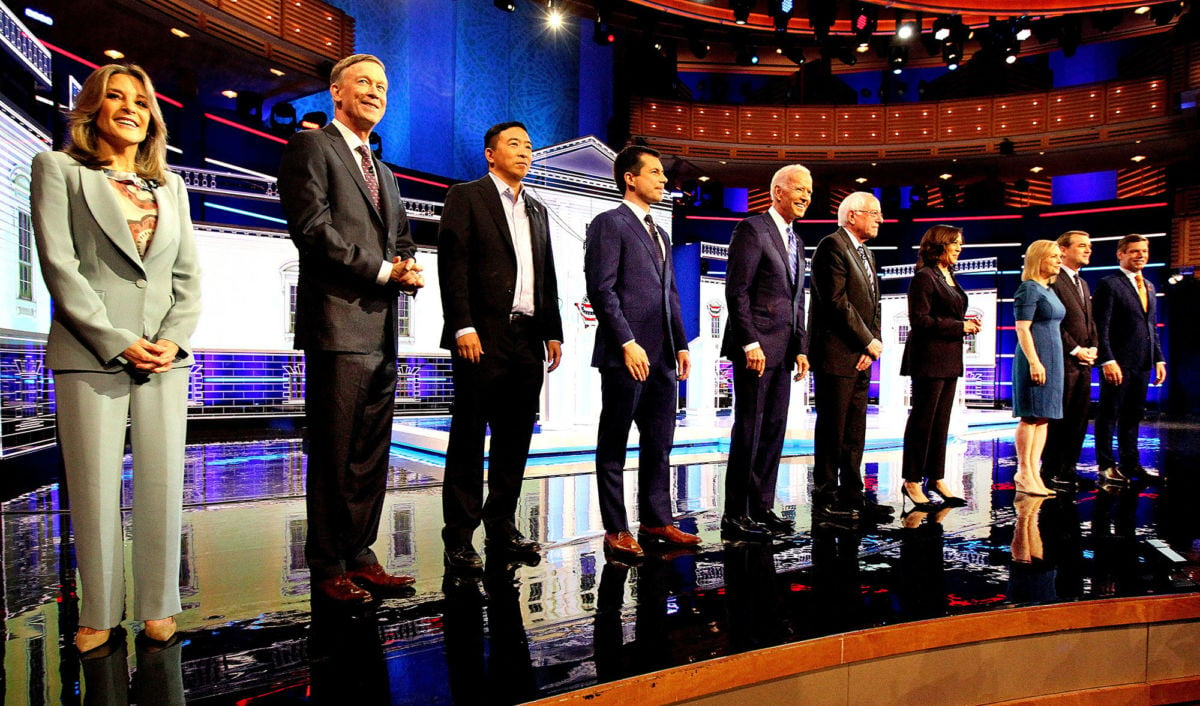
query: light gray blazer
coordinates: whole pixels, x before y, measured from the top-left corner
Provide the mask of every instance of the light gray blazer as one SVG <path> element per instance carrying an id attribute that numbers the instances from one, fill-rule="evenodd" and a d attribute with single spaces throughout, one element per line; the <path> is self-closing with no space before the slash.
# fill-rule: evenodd
<path id="1" fill-rule="evenodd" d="M 165 338 L 180 346 L 175 366 L 189 366 L 192 362 L 190 338 L 200 315 L 200 275 L 185 185 L 177 175 L 167 172 L 165 183 L 155 190 L 158 212 L 155 234 L 144 260 L 139 256 L 116 196 L 102 171 L 86 167 L 64 152 L 42 152 L 33 159 L 31 204 L 36 242 L 43 276 L 55 304 L 46 350 L 46 365 L 57 371 L 117 372 L 125 367 L 120 354 L 140 337 L 152 341 Z"/>

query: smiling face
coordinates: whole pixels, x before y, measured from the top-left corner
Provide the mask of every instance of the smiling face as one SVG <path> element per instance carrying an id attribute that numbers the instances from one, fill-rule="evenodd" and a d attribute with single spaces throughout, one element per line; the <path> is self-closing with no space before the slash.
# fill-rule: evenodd
<path id="1" fill-rule="evenodd" d="M 951 242 L 946 244 L 940 259 L 940 264 L 947 267 L 954 266 L 957 262 L 963 248 L 963 241 L 961 233 Z"/>
<path id="2" fill-rule="evenodd" d="M 858 209 L 851 210 L 847 215 L 846 229 L 863 242 L 871 240 L 878 236 L 880 225 L 883 221 L 880 202 L 872 197 L 863 200 Z"/>
<path id="3" fill-rule="evenodd" d="M 1061 270 L 1062 260 L 1062 256 L 1061 251 L 1057 246 L 1048 250 L 1041 264 L 1041 276 L 1046 279 L 1057 276 Z"/>
<path id="4" fill-rule="evenodd" d="M 368 135 L 383 117 L 387 103 L 387 79 L 382 67 L 373 61 L 365 60 L 349 66 L 343 71 L 338 83 L 331 85 L 330 90 L 335 108 L 335 119 L 361 135 Z"/>
<path id="5" fill-rule="evenodd" d="M 774 185 L 773 192 L 773 200 L 776 209 L 786 222 L 790 223 L 796 219 L 802 218 L 811 202 L 813 184 L 811 174 L 797 171 L 792 173 L 782 183 Z"/>
<path id="6" fill-rule="evenodd" d="M 485 148 L 485 154 L 490 170 L 506 183 L 514 187 L 529 173 L 532 157 L 532 143 L 527 131 L 519 127 L 510 127 L 496 135 L 492 145 Z"/>
<path id="7" fill-rule="evenodd" d="M 1148 242 L 1144 240 L 1130 243 L 1126 246 L 1124 250 L 1118 251 L 1117 255 L 1121 267 L 1131 272 L 1140 272 L 1148 262 L 1149 254 L 1149 247 Z"/>
<path id="8" fill-rule="evenodd" d="M 114 154 L 124 152 L 142 143 L 146 138 L 151 116 L 149 100 L 142 82 L 129 74 L 113 74 L 109 79 L 106 91 L 94 120 L 101 154 Z"/>
<path id="9" fill-rule="evenodd" d="M 1090 236 L 1078 233 L 1071 236 L 1070 243 L 1067 247 L 1060 247 L 1063 257 L 1063 264 L 1076 271 L 1089 264 L 1092 251 Z"/>

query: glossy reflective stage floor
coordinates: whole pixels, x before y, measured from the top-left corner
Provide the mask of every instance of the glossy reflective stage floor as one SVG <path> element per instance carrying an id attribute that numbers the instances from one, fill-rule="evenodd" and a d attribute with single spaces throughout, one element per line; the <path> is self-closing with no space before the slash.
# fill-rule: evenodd
<path id="1" fill-rule="evenodd" d="M 772 547 L 724 546 L 718 537 L 724 465 L 715 459 L 678 465 L 673 487 L 683 527 L 698 531 L 705 541 L 700 551 L 653 556 L 633 567 L 605 563 L 590 464 L 531 467 L 519 510 L 521 528 L 548 548 L 539 566 L 509 566 L 491 561 L 482 578 L 444 576 L 440 543 L 440 467 L 394 455 L 377 551 L 389 570 L 416 576 L 415 591 L 354 612 L 311 603 L 304 561 L 303 456 L 298 442 L 211 444 L 189 448 L 183 537 L 183 642 L 166 650 L 150 651 L 132 638 L 105 658 L 80 662 L 70 644 L 76 621 L 70 524 L 55 486 L 3 503 L 4 704 L 109 703 L 371 704 L 505 703 L 533 699 L 662 668 L 872 626 L 1034 603 L 1195 591 L 1200 580 L 1200 439 L 1197 425 L 1163 423 L 1143 426 L 1143 464 L 1161 475 L 1122 492 L 1087 490 L 1072 498 L 1037 499 L 1013 494 L 1011 431 L 958 441 L 950 448 L 950 481 L 968 501 L 967 507 L 852 529 L 813 526 L 808 503 L 811 458 L 785 459 L 778 488 L 782 514 L 795 519 L 799 534 Z M 868 490 L 899 509 L 900 450 L 869 452 L 866 462 Z M 635 497 L 635 475 L 628 475 L 627 498 Z M 1090 436 L 1084 464 L 1092 462 Z"/>

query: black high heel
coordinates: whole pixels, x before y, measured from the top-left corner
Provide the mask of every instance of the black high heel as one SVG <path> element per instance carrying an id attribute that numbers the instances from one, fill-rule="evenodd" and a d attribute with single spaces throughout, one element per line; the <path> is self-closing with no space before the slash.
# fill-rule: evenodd
<path id="1" fill-rule="evenodd" d="M 929 501 L 921 502 L 916 501 L 909 493 L 905 484 L 902 484 L 901 491 L 903 498 L 913 503 L 913 509 L 915 510 L 927 512 L 937 507 L 938 505 Z"/>
<path id="2" fill-rule="evenodd" d="M 942 493 L 935 486 L 931 487 L 926 486 L 924 490 L 927 496 L 932 493 L 938 495 L 942 500 L 942 506 L 950 508 L 967 506 L 967 502 L 963 498 Z"/>

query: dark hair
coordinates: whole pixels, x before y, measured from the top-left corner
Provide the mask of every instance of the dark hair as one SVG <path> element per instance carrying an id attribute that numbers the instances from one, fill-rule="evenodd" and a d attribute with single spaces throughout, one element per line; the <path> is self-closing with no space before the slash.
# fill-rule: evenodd
<path id="1" fill-rule="evenodd" d="M 915 269 L 919 270 L 923 267 L 932 267 L 937 266 L 947 247 L 961 236 L 962 228 L 948 225 L 935 225 L 925 232 L 919 244 L 918 257 Z"/>
<path id="2" fill-rule="evenodd" d="M 1131 244 L 1141 242 L 1148 242 L 1148 238 L 1139 234 L 1130 234 L 1123 237 L 1118 241 L 1117 248 L 1118 253 L 1124 252 Z"/>
<path id="3" fill-rule="evenodd" d="M 627 172 L 639 176 L 642 166 L 643 156 L 659 157 L 661 153 L 648 147 L 637 145 L 632 145 L 625 148 L 617 155 L 613 166 L 614 180 L 619 192 L 623 195 L 627 192 L 624 176 Z"/>
<path id="4" fill-rule="evenodd" d="M 496 124 L 491 127 L 485 132 L 484 139 L 484 143 L 485 149 L 490 148 L 494 148 L 499 136 L 502 132 L 511 128 L 519 128 L 528 133 L 526 126 L 522 122 L 516 121 L 509 121 Z"/>
<path id="5" fill-rule="evenodd" d="M 1091 238 L 1087 232 L 1080 230 L 1069 230 L 1059 236 L 1056 241 L 1060 248 L 1068 248 L 1072 245 L 1072 240 L 1075 235 L 1079 235 Z"/>

